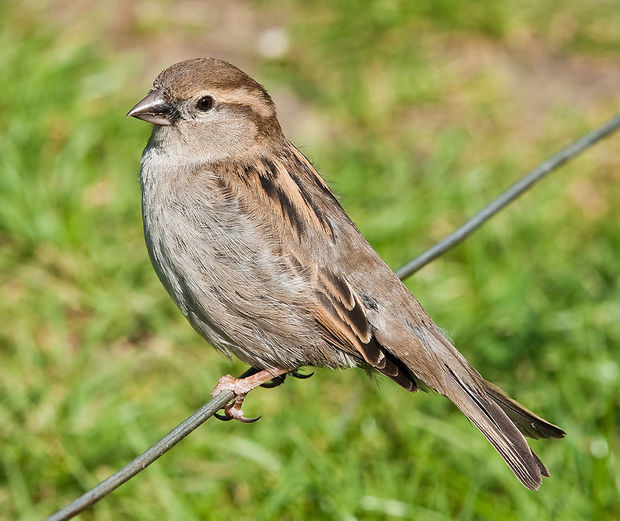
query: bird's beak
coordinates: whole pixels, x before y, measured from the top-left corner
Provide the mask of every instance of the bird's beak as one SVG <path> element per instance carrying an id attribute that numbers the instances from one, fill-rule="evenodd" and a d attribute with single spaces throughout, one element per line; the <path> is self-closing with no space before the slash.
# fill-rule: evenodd
<path id="1" fill-rule="evenodd" d="M 175 111 L 173 106 L 164 99 L 164 92 L 161 88 L 152 91 L 132 108 L 126 115 L 158 125 L 170 125 L 174 122 L 175 116 Z"/>

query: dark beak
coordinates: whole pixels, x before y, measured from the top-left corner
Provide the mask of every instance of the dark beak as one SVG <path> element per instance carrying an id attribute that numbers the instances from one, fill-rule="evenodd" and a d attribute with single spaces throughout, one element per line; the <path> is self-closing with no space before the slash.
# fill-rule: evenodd
<path id="1" fill-rule="evenodd" d="M 126 115 L 158 125 L 171 125 L 174 121 L 176 112 L 173 106 L 164 99 L 164 92 L 161 88 L 152 91 L 132 108 Z"/>

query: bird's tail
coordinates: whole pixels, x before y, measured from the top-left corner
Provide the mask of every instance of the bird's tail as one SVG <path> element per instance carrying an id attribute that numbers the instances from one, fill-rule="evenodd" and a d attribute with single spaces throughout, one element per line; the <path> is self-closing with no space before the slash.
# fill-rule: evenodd
<path id="1" fill-rule="evenodd" d="M 443 366 L 443 377 L 436 389 L 451 400 L 484 435 L 498 452 L 523 485 L 530 489 L 538 489 L 542 481 L 541 476 L 549 477 L 549 473 L 544 465 L 527 444 L 524 435 L 535 438 L 561 438 L 566 434 L 560 428 L 547 422 L 504 394 L 499 388 L 487 382 L 473 369 L 462 355 L 438 331 L 436 335 L 427 331 L 423 340 L 436 356 L 436 361 Z"/>

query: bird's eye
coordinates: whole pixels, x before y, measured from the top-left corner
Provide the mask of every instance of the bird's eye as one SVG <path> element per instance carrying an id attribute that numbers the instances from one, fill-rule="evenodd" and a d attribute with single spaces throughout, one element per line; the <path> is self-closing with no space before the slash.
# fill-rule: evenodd
<path id="1" fill-rule="evenodd" d="M 210 110 L 213 106 L 214 105 L 214 101 L 213 97 L 209 96 L 202 96 L 198 101 L 196 105 L 197 108 L 202 111 L 206 111 Z"/>

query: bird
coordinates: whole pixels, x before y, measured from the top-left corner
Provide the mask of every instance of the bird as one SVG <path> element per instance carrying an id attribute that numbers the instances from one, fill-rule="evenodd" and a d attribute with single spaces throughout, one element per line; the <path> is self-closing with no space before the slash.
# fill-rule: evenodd
<path id="1" fill-rule="evenodd" d="M 223 375 L 211 395 L 230 389 L 235 396 L 218 417 L 251 422 L 240 409 L 247 394 L 258 386 L 278 385 L 288 375 L 303 377 L 300 367 L 359 368 L 383 373 L 407 391 L 432 390 L 448 398 L 480 430 L 525 487 L 537 490 L 549 472 L 524 438 L 562 438 L 565 432 L 519 404 L 480 375 L 454 346 L 360 232 L 311 162 L 285 137 L 277 117 L 275 104 L 263 86 L 234 65 L 216 58 L 195 58 L 174 64 L 156 76 L 151 91 L 126 114 L 154 125 L 141 159 L 140 178 L 145 241 L 152 265 L 163 285 L 194 329 L 222 354 L 233 355 L 251 367 L 241 378 Z"/>

